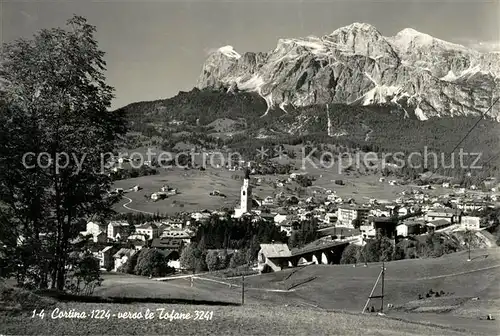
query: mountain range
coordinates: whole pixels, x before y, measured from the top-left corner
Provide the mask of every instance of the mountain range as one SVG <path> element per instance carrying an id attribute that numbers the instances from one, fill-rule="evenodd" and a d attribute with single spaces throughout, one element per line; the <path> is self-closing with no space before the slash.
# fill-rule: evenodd
<path id="1" fill-rule="evenodd" d="M 179 144 L 217 149 L 223 146 L 247 155 L 250 160 L 258 147 L 291 144 L 313 144 L 320 147 L 326 144 L 334 144 L 350 150 L 374 151 L 379 153 L 422 152 L 424 148 L 450 156 L 456 149 L 457 143 L 468 153 L 482 153 L 483 175 L 500 174 L 500 157 L 497 152 L 500 145 L 500 125 L 492 120 L 500 121 L 500 104 L 496 104 L 482 120 L 477 120 L 500 95 L 500 53 L 483 53 L 455 44 L 443 41 L 411 29 L 405 29 L 392 37 L 384 37 L 371 25 L 355 23 L 320 38 L 280 39 L 275 49 L 269 52 L 248 52 L 241 55 L 230 46 L 221 47 L 207 57 L 196 87 L 188 92 L 179 92 L 176 96 L 166 99 L 132 103 L 118 110 L 127 115 L 132 133 L 128 139 L 127 148 L 147 146 L 154 137 L 164 150 L 175 150 Z M 464 170 L 457 166 L 456 175 L 465 174 Z M 462 141 L 465 134 L 469 134 L 466 141 Z"/>
<path id="2" fill-rule="evenodd" d="M 483 53 L 457 44 L 447 42 L 410 28 L 404 29 L 392 37 L 384 37 L 374 26 L 364 23 L 353 23 L 322 37 L 288 38 L 279 39 L 276 48 L 268 52 L 248 52 L 240 54 L 230 46 L 225 46 L 210 54 L 205 62 L 197 84 L 197 88 L 226 89 L 231 92 L 241 91 L 258 93 L 265 101 L 267 106 L 262 115 L 277 107 L 285 113 L 291 108 L 338 103 L 358 106 L 389 105 L 400 110 L 407 117 L 415 117 L 423 121 L 433 117 L 477 116 L 485 112 L 500 94 L 500 52 Z M 500 104 L 496 104 L 487 115 L 500 122 Z"/>

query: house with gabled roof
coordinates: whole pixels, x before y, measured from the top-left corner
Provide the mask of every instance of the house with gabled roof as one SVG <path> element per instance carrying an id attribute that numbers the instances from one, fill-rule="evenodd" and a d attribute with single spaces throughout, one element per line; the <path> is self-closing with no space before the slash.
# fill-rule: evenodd
<path id="1" fill-rule="evenodd" d="M 286 244 L 260 244 L 260 250 L 258 253 L 258 265 L 259 271 L 263 271 L 266 266 L 270 267 L 273 271 L 279 271 L 288 266 L 288 258 L 292 256 L 291 252 Z"/>
<path id="2" fill-rule="evenodd" d="M 80 234 L 81 235 L 85 237 L 91 235 L 92 237 L 93 242 L 98 243 L 102 243 L 107 241 L 107 239 L 106 226 L 100 223 L 94 222 L 88 222 L 86 225 L 86 229 L 85 231 L 81 231 Z"/>
<path id="3" fill-rule="evenodd" d="M 159 235 L 159 231 L 158 227 L 155 223 L 147 222 L 149 223 L 144 223 L 140 225 L 135 227 L 135 230 L 137 234 L 141 234 L 147 236 L 148 238 L 146 239 L 153 239 L 158 237 Z"/>
<path id="4" fill-rule="evenodd" d="M 130 226 L 128 222 L 124 221 L 110 221 L 107 227 L 107 234 L 108 238 L 115 240 L 124 239 L 128 236 L 128 234 Z"/>
<path id="5" fill-rule="evenodd" d="M 163 237 L 161 237 L 153 239 L 150 247 L 164 250 L 173 250 L 180 251 L 185 244 L 184 244 L 183 240 L 179 239 L 175 239 Z"/>
<path id="6" fill-rule="evenodd" d="M 122 248 L 120 250 L 113 255 L 114 261 L 114 266 L 113 270 L 116 272 L 121 267 L 126 264 L 127 261 L 138 252 L 136 249 L 132 249 Z"/>
<path id="7" fill-rule="evenodd" d="M 107 246 L 102 249 L 98 250 L 97 252 L 93 252 L 93 254 L 99 261 L 99 267 L 102 269 L 110 270 L 113 268 L 114 260 L 113 256 L 114 254 L 117 250 L 118 249 L 113 246 Z"/>
<path id="8" fill-rule="evenodd" d="M 443 229 L 452 225 L 452 223 L 446 219 L 438 219 L 436 220 L 428 221 L 426 225 L 428 228 L 429 232 L 435 232 L 435 231 Z"/>
<path id="9" fill-rule="evenodd" d="M 462 212 L 462 211 L 458 209 L 444 208 L 441 208 L 437 209 L 431 209 L 425 214 L 424 219 L 427 221 L 433 221 L 442 219 L 447 221 L 452 224 L 459 223 Z"/>

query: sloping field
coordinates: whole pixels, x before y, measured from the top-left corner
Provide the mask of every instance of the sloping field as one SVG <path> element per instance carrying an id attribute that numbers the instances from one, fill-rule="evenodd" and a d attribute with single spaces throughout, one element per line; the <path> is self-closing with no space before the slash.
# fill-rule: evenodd
<path id="1" fill-rule="evenodd" d="M 105 297 L 153 298 L 196 300 L 218 301 L 239 303 L 241 294 L 234 290 L 230 290 L 228 286 L 224 286 L 208 284 L 200 280 L 193 283 L 193 287 L 191 287 L 191 283 L 189 278 L 178 279 L 174 281 L 162 282 L 143 277 L 124 274 L 106 274 L 102 286 L 95 290 L 94 295 Z"/>
<path id="2" fill-rule="evenodd" d="M 395 309 L 390 309 L 388 314 L 418 321 L 427 321 L 447 326 L 462 325 L 472 331 L 488 334 L 498 334 L 500 326 L 496 321 L 480 321 L 488 314 L 492 314 L 498 321 L 500 308 L 500 248 L 471 251 L 471 261 L 467 262 L 467 252 L 461 252 L 434 259 L 408 260 L 386 263 L 384 310 L 387 312 L 387 304 L 393 304 Z M 366 266 L 360 265 L 312 265 L 297 269 L 292 269 L 281 272 L 246 278 L 248 286 L 267 288 L 294 288 L 293 296 L 289 297 L 290 301 L 304 301 L 311 305 L 327 309 L 337 309 L 361 312 L 381 270 L 381 264 L 373 263 Z M 445 292 L 444 296 L 425 298 L 430 289 L 436 292 Z M 379 309 L 381 304 L 380 299 L 373 299 L 369 305 Z M 381 294 L 380 282 L 373 295 Z M 419 293 L 424 299 L 418 299 Z"/>
<path id="3" fill-rule="evenodd" d="M 31 311 L 17 316 L 0 315 L 0 334 L 19 335 L 434 335 L 471 335 L 460 329 L 445 328 L 375 316 L 322 311 L 310 308 L 285 307 L 283 306 L 270 309 L 260 306 L 223 307 L 203 306 L 143 304 L 114 304 L 65 303 L 57 305 L 60 311 L 68 311 L 73 310 L 86 313 L 88 317 L 91 311 L 96 309 L 110 312 L 110 319 L 51 319 L 53 308 L 47 310 L 45 318 L 31 318 Z M 158 308 L 162 308 L 167 312 L 189 313 L 195 317 L 195 311 L 205 311 L 212 315 L 211 320 L 169 320 L 159 319 Z M 156 314 L 152 319 L 123 320 L 117 318 L 118 313 L 140 311 L 144 314 L 147 308 Z"/>
<path id="4" fill-rule="evenodd" d="M 153 213 L 169 214 L 181 212 L 191 212 L 200 211 L 204 209 L 215 210 L 225 207 L 234 207 L 239 200 L 239 196 L 242 180 L 234 180 L 231 175 L 243 175 L 242 171 L 229 171 L 225 169 L 210 168 L 205 171 L 193 170 L 186 171 L 182 169 L 174 169 L 160 170 L 159 174 L 118 181 L 114 182 L 114 188 L 121 188 L 125 190 L 137 185 L 143 188 L 141 191 L 125 193 L 125 199 L 115 206 L 115 210 L 119 212 L 134 212 L 122 206 L 126 204 L 128 208 Z M 158 192 L 163 185 L 167 185 L 178 190 L 179 194 L 155 202 L 146 197 L 154 192 Z M 265 185 L 254 188 L 254 194 L 263 197 L 273 194 L 270 186 Z M 215 190 L 220 191 L 226 198 L 208 195 Z"/>
<path id="5" fill-rule="evenodd" d="M 214 277 L 203 275 L 194 277 L 192 285 L 190 277 L 176 278 L 166 281 L 157 281 L 142 277 L 124 274 L 113 274 L 111 273 L 104 276 L 104 280 L 101 287 L 97 288 L 93 294 L 103 297 L 115 297 L 169 299 L 202 300 L 235 303 L 241 303 L 241 286 L 238 285 L 239 279 L 219 279 Z M 268 290 L 264 288 L 253 288 L 247 286 L 245 292 L 245 303 L 250 304 L 292 305 L 310 307 L 306 300 L 294 296 L 292 292 L 288 292 Z"/>
<path id="6" fill-rule="evenodd" d="M 405 260 L 386 263 L 385 286 L 385 302 L 400 305 L 417 299 L 419 294 L 425 295 L 430 289 L 434 291 L 443 291 L 451 295 L 465 297 L 500 298 L 500 289 L 498 285 L 500 278 L 500 248 L 476 250 L 471 252 L 471 261 L 467 262 L 467 251 L 444 256 L 440 258 Z M 338 309 L 361 310 L 381 270 L 381 263 L 369 263 L 365 268 L 361 263 L 355 267 L 351 265 L 312 265 L 254 277 L 250 277 L 246 280 L 249 286 L 287 289 L 293 286 L 296 290 L 296 294 L 307 298 L 313 303 L 327 309 Z"/>
<path id="7" fill-rule="evenodd" d="M 241 307 L 205 306 L 142 303 L 124 304 L 57 303 L 55 307 L 66 310 L 86 311 L 88 316 L 91 309 L 103 309 L 115 314 L 126 311 L 135 312 L 163 308 L 167 310 L 194 314 L 195 310 L 214 311 L 212 320 L 160 320 L 156 318 L 149 320 L 121 320 L 111 315 L 110 319 L 53 319 L 49 317 L 54 306 L 47 306 L 45 319 L 31 318 L 31 311 L 20 315 L 0 314 L 0 334 L 121 334 L 133 335 L 137 334 L 230 335 L 275 335 L 308 334 L 351 335 L 457 335 L 474 334 L 491 335 L 498 334 L 499 326 L 497 321 L 482 321 L 477 318 L 489 313 L 498 319 L 500 305 L 500 256 L 497 248 L 472 251 L 472 261 L 467 262 L 467 253 L 458 253 L 440 258 L 391 262 L 386 263 L 385 304 L 392 303 L 396 308 L 385 310 L 387 317 L 360 313 L 381 268 L 379 263 L 364 265 L 315 265 L 245 278 L 245 305 Z M 205 275 L 197 275 L 191 288 L 190 278 L 179 278 L 162 282 L 142 277 L 119 274 L 105 274 L 103 285 L 93 294 L 106 297 L 169 298 L 193 300 L 210 300 L 236 303 L 241 302 L 240 278 L 219 279 Z M 427 293 L 429 289 L 446 292 L 444 296 L 418 299 L 418 295 Z M 370 306 L 380 307 L 380 300 L 373 300 Z"/>
<path id="8" fill-rule="evenodd" d="M 417 307 L 427 307 L 446 306 L 451 308 L 446 310 L 461 316 L 477 317 L 489 314 L 496 314 L 500 297 L 500 248 L 476 250 L 471 252 L 471 261 L 467 262 L 467 251 L 432 259 L 405 260 L 386 263 L 385 288 L 385 303 L 401 306 L 403 310 L 413 310 L 416 301 Z M 300 268 L 289 269 L 281 272 L 245 277 L 245 302 L 258 304 L 263 303 L 308 306 L 316 306 L 326 309 L 336 309 L 360 312 L 381 270 L 381 263 L 369 263 L 366 268 L 362 265 L 312 265 Z M 105 296 L 122 296 L 172 298 L 234 302 L 241 302 L 241 278 L 217 279 L 204 275 L 193 281 L 193 288 L 189 278 L 183 278 L 160 282 L 141 277 L 111 275 L 106 276 L 102 286 L 96 290 L 96 295 Z M 425 302 L 418 299 L 419 294 L 424 297 L 431 289 L 435 292 L 445 292 L 444 298 L 432 298 Z M 458 303 L 452 304 L 438 303 L 445 298 L 456 298 Z M 370 305 L 380 308 L 380 300 L 373 300 Z M 470 301 L 477 296 L 480 301 Z M 380 285 L 374 295 L 380 293 Z"/>
<path id="9" fill-rule="evenodd" d="M 498 319 L 498 313 L 500 306 L 500 248 L 475 250 L 471 252 L 471 261 L 467 262 L 467 252 L 461 252 L 433 259 L 404 260 L 386 263 L 385 290 L 384 309 L 389 315 L 415 321 L 424 321 L 450 327 L 459 325 L 471 332 L 476 332 L 489 335 L 496 334 L 499 326 L 495 321 L 482 321 L 478 318 L 491 314 Z M 366 268 L 362 265 L 312 265 L 300 268 L 290 269 L 281 272 L 245 277 L 245 305 L 263 307 L 267 306 L 272 310 L 286 306 L 307 309 L 313 307 L 321 309 L 357 312 L 361 311 L 381 270 L 381 263 L 369 263 Z M 96 294 L 104 296 L 125 296 L 211 300 L 237 303 L 241 301 L 241 278 L 219 279 L 204 274 L 194 279 L 192 288 L 190 278 L 182 278 L 161 282 L 140 277 L 116 276 L 107 277 L 102 287 L 98 289 Z M 435 292 L 445 292 L 443 296 L 426 298 L 425 296 L 431 289 Z M 379 309 L 381 303 L 379 299 L 375 299 L 368 305 Z M 393 309 L 387 310 L 387 304 L 395 305 Z M 380 294 L 380 283 L 374 295 Z M 418 299 L 419 294 L 423 296 L 422 300 Z"/>

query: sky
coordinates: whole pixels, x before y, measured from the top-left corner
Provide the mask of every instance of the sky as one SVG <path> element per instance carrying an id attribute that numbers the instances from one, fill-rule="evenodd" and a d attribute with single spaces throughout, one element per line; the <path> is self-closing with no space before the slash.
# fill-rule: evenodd
<path id="1" fill-rule="evenodd" d="M 163 0 L 128 1 L 118 0 L 99 1 L 83 0 L 0 0 L 0 37 L 3 42 L 8 42 L 20 37 L 28 38 L 42 28 L 63 27 L 66 21 L 74 14 L 83 16 L 97 28 L 96 36 L 100 49 L 106 53 L 108 84 L 116 88 L 112 107 L 117 108 L 133 102 L 160 99 L 174 96 L 180 91 L 189 91 L 195 86 L 204 62 L 210 51 L 225 45 L 231 45 L 241 54 L 247 51 L 269 51 L 275 48 L 278 38 L 291 37 L 320 36 L 332 33 L 336 29 L 354 22 L 372 23 L 384 36 L 392 36 L 402 29 L 409 27 L 447 41 L 458 43 L 484 50 L 500 50 L 500 0 L 413 0 L 287 0 L 200 0 L 196 1 L 182 0 L 173 1 Z"/>

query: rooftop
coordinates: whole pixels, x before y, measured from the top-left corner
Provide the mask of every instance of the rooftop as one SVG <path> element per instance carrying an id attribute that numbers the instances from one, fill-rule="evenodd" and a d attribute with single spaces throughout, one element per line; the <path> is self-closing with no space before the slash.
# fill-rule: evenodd
<path id="1" fill-rule="evenodd" d="M 286 244 L 260 244 L 261 249 L 264 255 L 268 258 L 272 258 L 289 257 L 291 256 L 291 252 Z"/>
<path id="2" fill-rule="evenodd" d="M 129 223 L 125 221 L 111 221 L 110 220 L 109 225 L 116 226 L 129 226 Z"/>
<path id="3" fill-rule="evenodd" d="M 156 224 L 152 223 L 145 223 L 143 224 L 142 224 L 136 227 L 136 231 L 138 229 L 156 229 L 159 227 Z"/>
<path id="4" fill-rule="evenodd" d="M 440 220 L 429 221 L 429 224 L 427 225 L 434 226 L 439 226 L 451 224 L 450 225 L 452 224 L 446 220 L 442 219 L 438 219 Z"/>
<path id="5" fill-rule="evenodd" d="M 371 210 L 371 207 L 358 205 L 356 205 L 348 204 L 338 205 L 338 209 L 355 210 Z"/>
<path id="6" fill-rule="evenodd" d="M 182 241 L 177 239 L 159 238 L 154 238 L 151 245 L 152 247 L 163 248 L 168 248 L 177 249 L 181 247 L 182 245 Z"/>
<path id="7" fill-rule="evenodd" d="M 448 214 L 452 215 L 455 214 L 459 213 L 460 211 L 459 209 L 445 208 L 441 208 L 437 209 L 431 209 L 427 212 L 429 213 L 433 213 Z"/>
<path id="8" fill-rule="evenodd" d="M 116 258 L 121 258 L 123 256 L 130 256 L 134 255 L 137 251 L 134 249 L 121 248 L 117 253 L 115 253 L 113 257 Z"/>
<path id="9" fill-rule="evenodd" d="M 318 250 L 321 250 L 329 248 L 336 246 L 349 244 L 348 242 L 338 241 L 327 241 L 319 240 L 314 242 L 313 242 L 301 248 L 295 249 L 291 252 L 293 256 L 300 255 Z"/>

